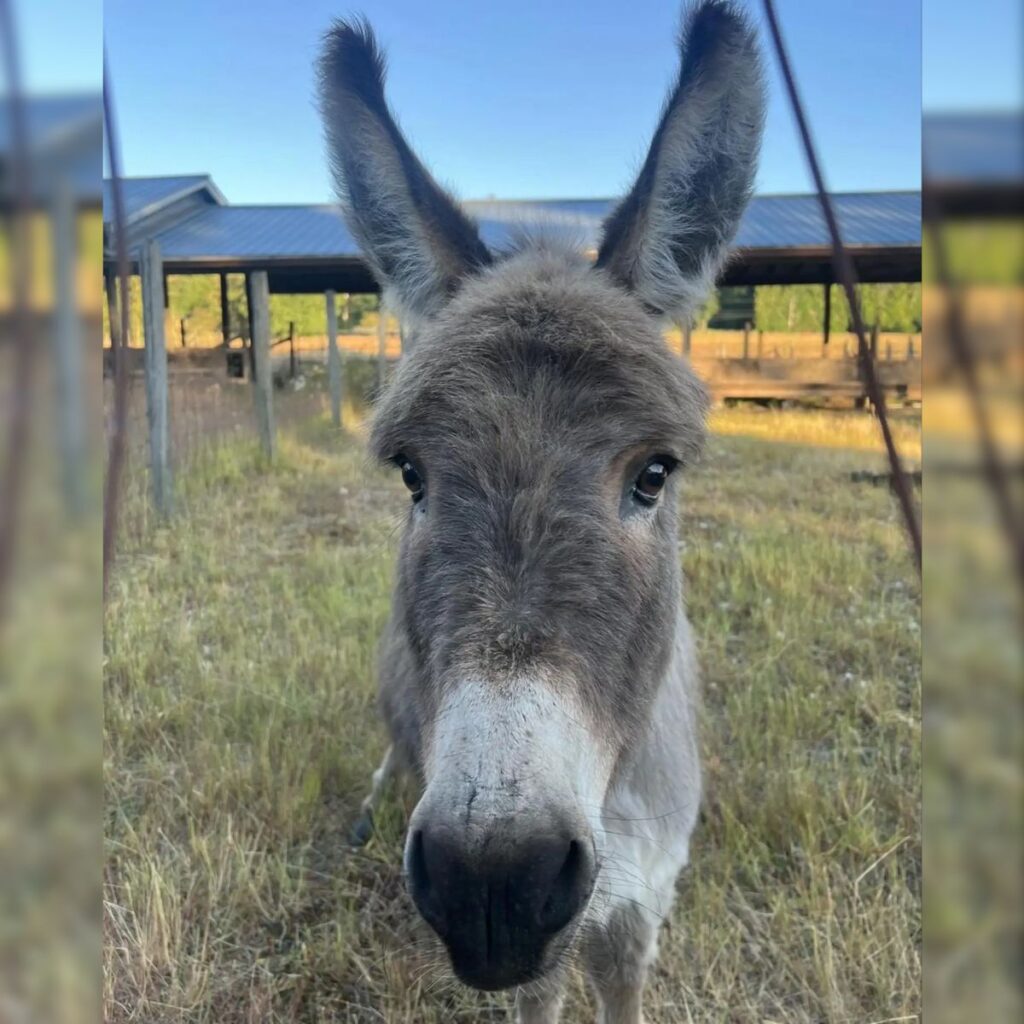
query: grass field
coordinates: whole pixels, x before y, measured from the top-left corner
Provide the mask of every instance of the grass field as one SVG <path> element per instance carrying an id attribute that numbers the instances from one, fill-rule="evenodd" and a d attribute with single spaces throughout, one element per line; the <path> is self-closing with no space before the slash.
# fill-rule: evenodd
<path id="1" fill-rule="evenodd" d="M 392 793 L 370 846 L 353 853 L 343 838 L 386 741 L 373 706 L 375 641 L 388 609 L 393 549 L 405 495 L 398 481 L 365 464 L 358 436 L 337 434 L 316 418 L 282 430 L 279 462 L 268 471 L 249 442 L 238 437 L 202 453 L 179 476 L 181 512 L 171 527 L 128 528 L 107 607 L 105 658 L 106 873 L 105 878 L 105 1015 L 111 1022 L 381 1022 L 415 1024 L 512 1020 L 506 996 L 476 997 L 449 981 L 401 886 L 402 827 L 414 795 Z M 919 741 L 920 737 L 919 590 L 893 500 L 885 488 L 850 481 L 850 471 L 883 465 L 874 430 L 863 414 L 736 409 L 716 412 L 711 449 L 685 486 L 681 550 L 704 668 L 707 793 L 692 857 L 647 995 L 647 1022 L 876 1023 L 917 1019 L 920 977 Z M 576 978 L 565 1020 L 594 1020 L 584 985 Z M 919 451 L 918 424 L 901 421 L 897 437 L 913 459 Z M 138 496 L 130 488 L 126 516 L 139 522 Z"/>

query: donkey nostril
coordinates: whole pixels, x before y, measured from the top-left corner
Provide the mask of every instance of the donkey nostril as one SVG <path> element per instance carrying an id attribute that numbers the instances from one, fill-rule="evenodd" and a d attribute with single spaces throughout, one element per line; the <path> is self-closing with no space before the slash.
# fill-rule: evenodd
<path id="1" fill-rule="evenodd" d="M 428 866 L 427 840 L 422 830 L 416 830 L 411 837 L 408 859 L 408 881 L 410 893 L 417 907 L 424 918 L 439 934 L 443 934 L 445 921 L 442 904 L 435 886 L 432 882 Z"/>
<path id="2" fill-rule="evenodd" d="M 575 915 L 590 894 L 593 882 L 593 858 L 588 845 L 579 840 L 571 840 L 562 863 L 552 882 L 548 895 L 541 908 L 540 915 L 540 926 L 544 931 L 552 934 L 564 928 Z"/>

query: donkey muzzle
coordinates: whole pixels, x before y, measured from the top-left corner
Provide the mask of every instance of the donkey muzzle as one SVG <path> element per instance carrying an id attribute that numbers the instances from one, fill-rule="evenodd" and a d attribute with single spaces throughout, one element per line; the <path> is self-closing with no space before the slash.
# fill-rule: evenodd
<path id="1" fill-rule="evenodd" d="M 410 837 L 407 858 L 409 889 L 419 912 L 445 943 L 454 971 L 462 982 L 477 989 L 498 990 L 529 982 L 544 973 L 549 948 L 585 906 L 593 888 L 596 871 L 592 839 L 555 830 L 516 838 L 508 843 L 496 832 L 482 847 L 475 843 L 471 849 L 464 838 L 449 830 L 419 828 Z"/>

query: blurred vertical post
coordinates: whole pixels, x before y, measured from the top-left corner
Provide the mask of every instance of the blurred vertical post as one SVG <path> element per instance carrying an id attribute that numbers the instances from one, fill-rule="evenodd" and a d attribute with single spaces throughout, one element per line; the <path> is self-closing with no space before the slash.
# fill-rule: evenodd
<path id="1" fill-rule="evenodd" d="M 254 271 L 250 276 L 250 313 L 254 372 L 253 389 L 258 430 L 265 455 L 270 461 L 274 458 L 276 446 L 273 406 L 273 377 L 270 362 L 270 332 L 268 275 L 266 271 Z"/>
<path id="2" fill-rule="evenodd" d="M 140 254 L 144 336 L 144 360 L 150 452 L 151 481 L 154 504 L 160 516 L 169 516 L 172 510 L 172 484 L 169 457 L 169 437 L 167 359 L 164 318 L 164 280 L 160 250 L 157 242 L 149 240 L 142 247 Z"/>
<path id="3" fill-rule="evenodd" d="M 66 506 L 73 519 L 80 519 L 85 512 L 86 435 L 82 396 L 82 355 L 75 283 L 75 264 L 77 252 L 77 211 L 74 192 L 66 175 L 61 175 L 56 185 L 52 206 L 52 230 L 55 280 L 54 365 L 56 392 L 57 431 L 62 469 L 62 484 Z"/>
<path id="4" fill-rule="evenodd" d="M 387 313 L 382 293 L 381 293 L 378 308 L 378 315 L 377 338 L 378 345 L 377 362 L 377 388 L 378 394 L 382 393 L 385 384 L 386 374 Z"/>
<path id="5" fill-rule="evenodd" d="M 338 348 L 338 333 L 336 299 L 336 291 L 328 290 L 325 294 L 326 299 L 328 380 L 330 396 L 332 424 L 336 427 L 342 427 L 342 405 L 343 373 L 340 354 Z"/>

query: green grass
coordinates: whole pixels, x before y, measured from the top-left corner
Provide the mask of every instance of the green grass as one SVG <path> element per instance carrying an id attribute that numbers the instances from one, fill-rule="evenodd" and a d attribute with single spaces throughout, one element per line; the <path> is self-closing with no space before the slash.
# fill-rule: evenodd
<path id="1" fill-rule="evenodd" d="M 405 500 L 399 483 L 365 464 L 359 441 L 315 423 L 283 434 L 279 464 L 267 471 L 245 443 L 210 450 L 179 476 L 185 511 L 170 527 L 128 531 L 107 608 L 105 746 L 107 798 L 105 1008 L 108 1021 L 429 1023 L 512 1020 L 506 996 L 474 996 L 449 981 L 401 886 L 402 826 L 415 794 L 392 793 L 375 839 L 361 853 L 347 850 L 344 837 L 386 741 L 373 704 L 375 640 L 386 616 L 398 519 Z M 704 669 L 707 795 L 692 854 L 647 996 L 647 1022 L 876 1022 L 914 1019 L 919 1003 L 919 593 L 896 508 L 886 488 L 850 482 L 849 471 L 883 465 L 867 419 L 832 414 L 730 410 L 716 416 L 723 430 L 685 487 L 681 548 Z M 564 1020 L 577 1023 L 594 1019 L 583 985 L 576 977 Z"/>

